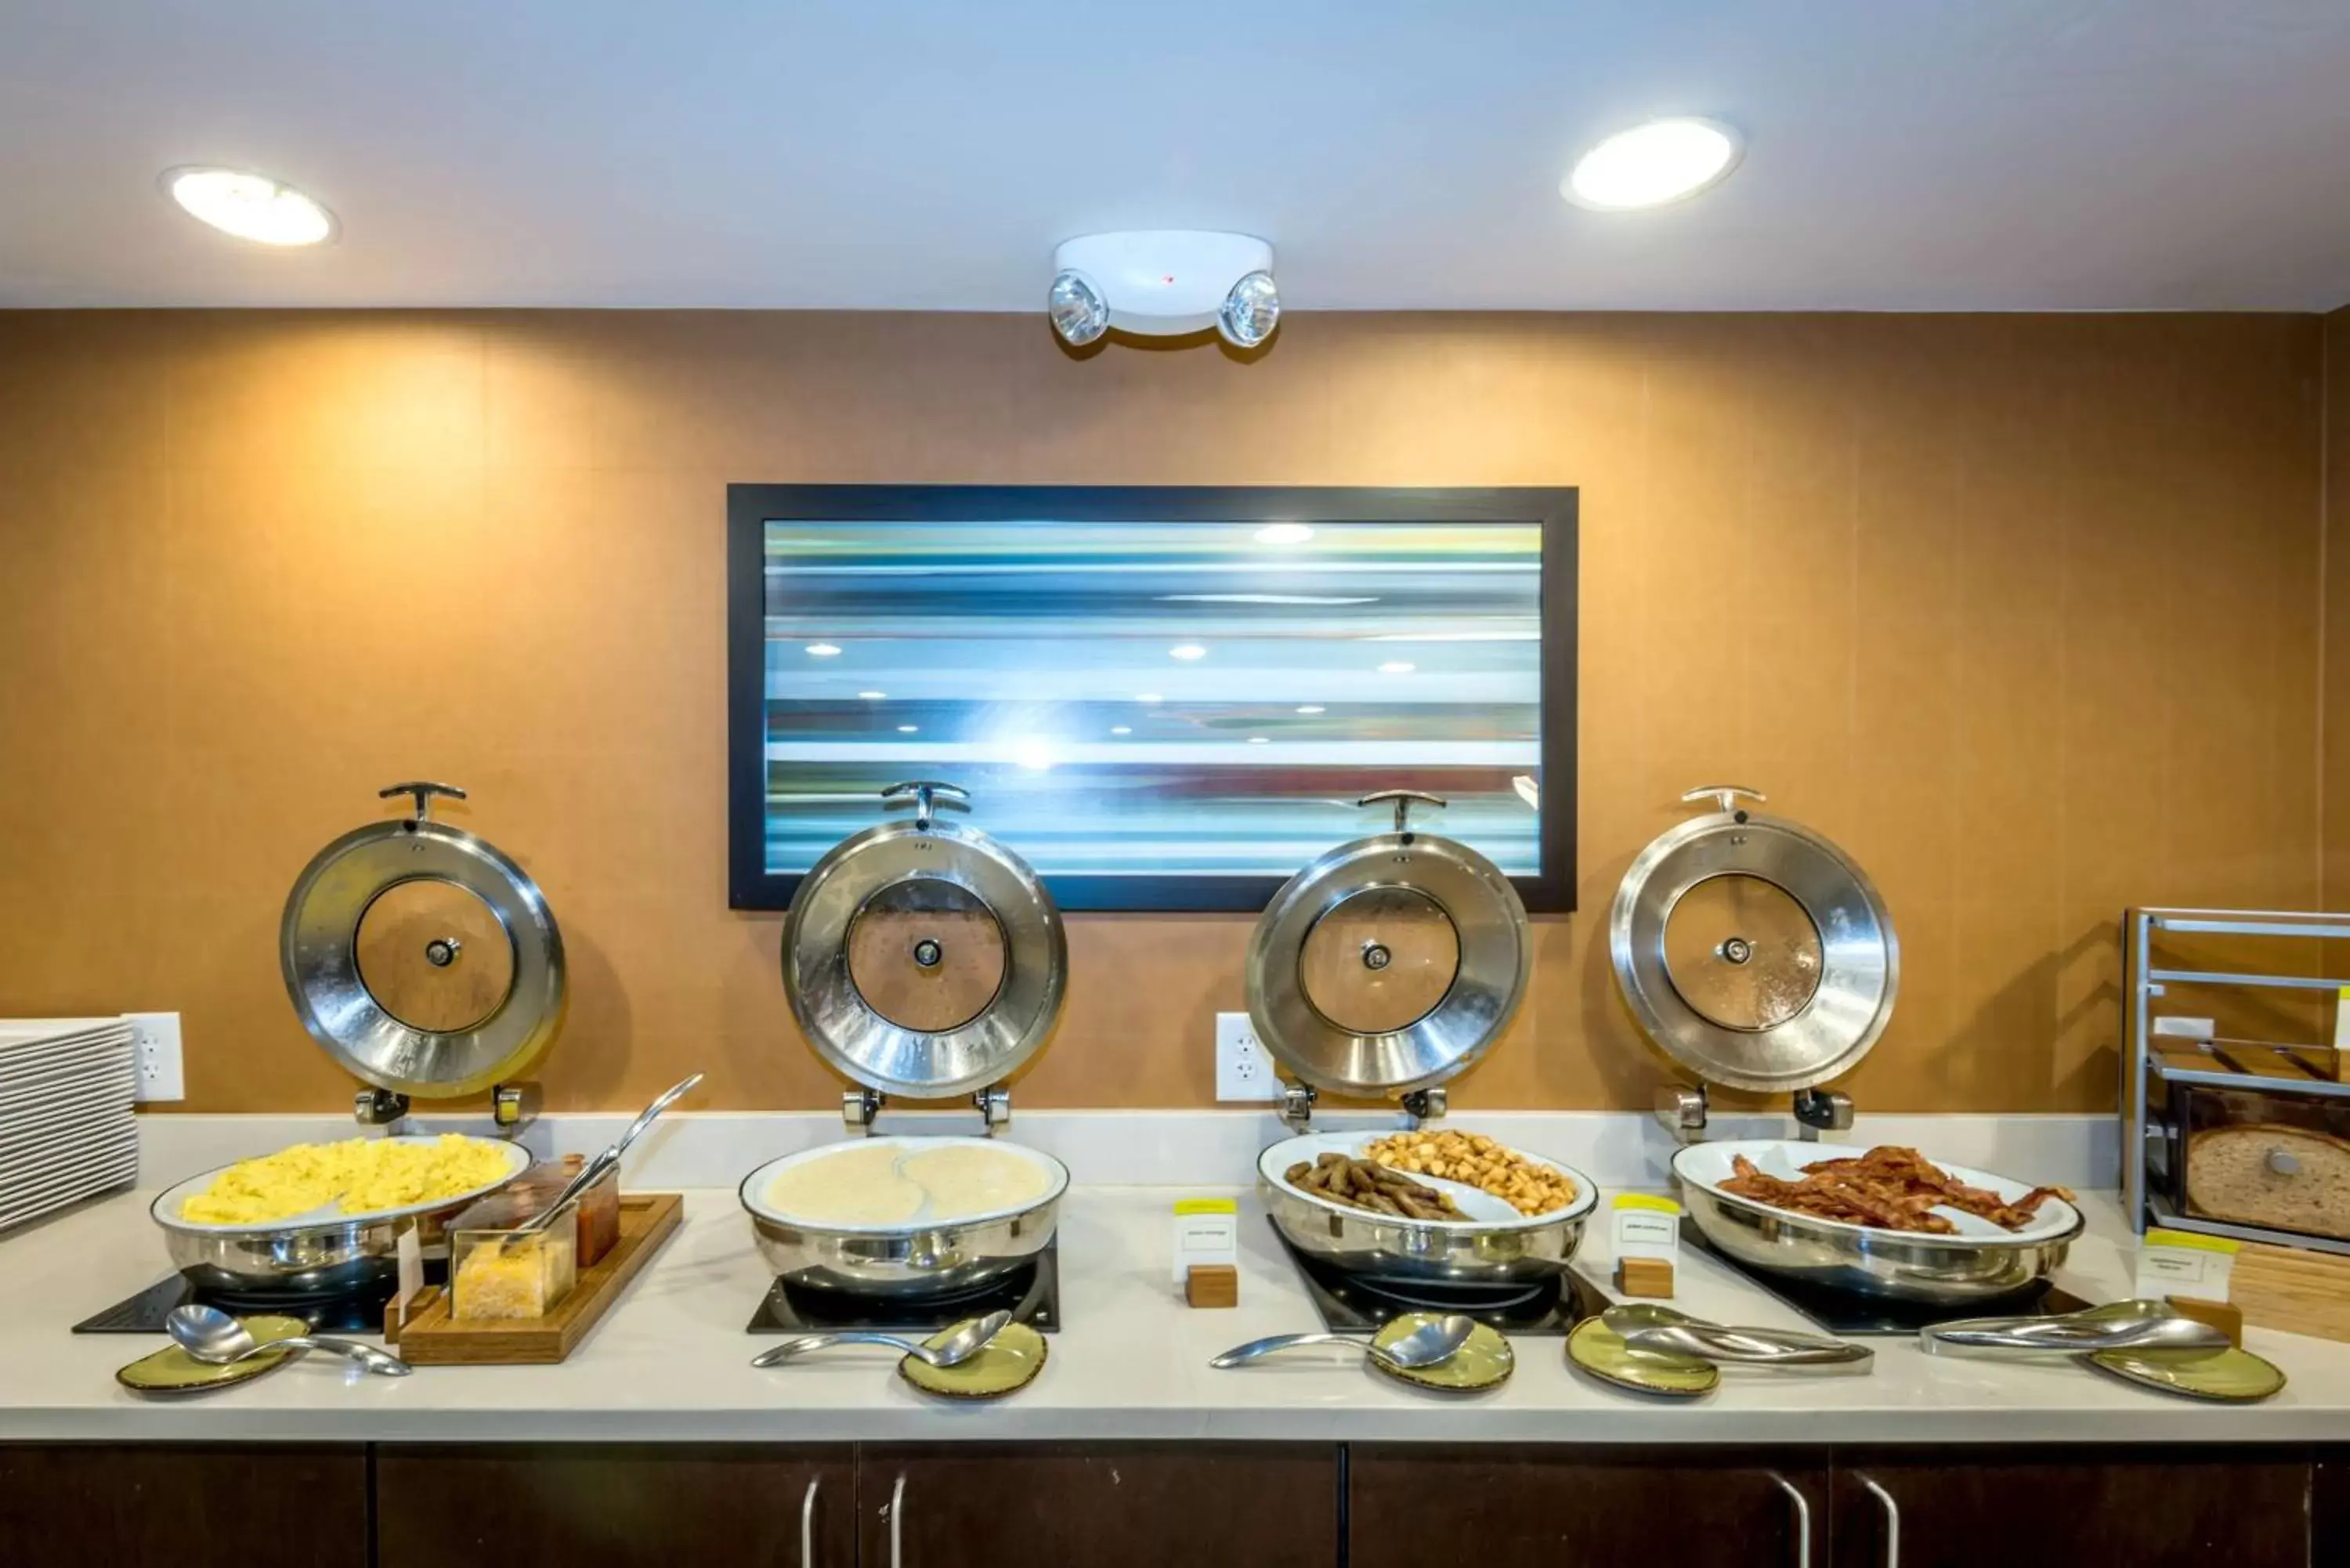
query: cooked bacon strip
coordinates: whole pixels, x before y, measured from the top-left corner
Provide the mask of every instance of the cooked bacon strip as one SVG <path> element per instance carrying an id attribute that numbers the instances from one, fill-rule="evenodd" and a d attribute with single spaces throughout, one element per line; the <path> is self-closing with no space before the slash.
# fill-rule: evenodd
<path id="1" fill-rule="evenodd" d="M 2039 1187 L 2011 1205 L 1991 1191 L 1958 1181 L 1910 1147 L 1880 1145 L 1860 1157 L 1819 1161 L 1804 1166 L 1804 1178 L 1792 1182 L 1763 1173 L 1743 1156 L 1733 1156 L 1733 1177 L 1721 1184 L 1722 1190 L 1787 1210 L 1880 1229 L 1929 1234 L 1954 1234 L 1956 1226 L 1936 1208 L 1955 1208 L 2012 1231 L 2024 1227 L 2050 1197 L 2073 1201 L 2073 1193 L 2060 1187 Z"/>

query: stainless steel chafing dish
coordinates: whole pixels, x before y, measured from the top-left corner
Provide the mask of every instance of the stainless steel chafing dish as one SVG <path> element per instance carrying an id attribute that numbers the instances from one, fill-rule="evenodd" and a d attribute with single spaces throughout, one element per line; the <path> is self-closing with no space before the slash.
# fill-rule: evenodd
<path id="1" fill-rule="evenodd" d="M 1635 1018 L 1660 1050 L 1699 1081 L 1669 1085 L 1659 1096 L 1658 1115 L 1685 1145 L 1671 1164 L 1689 1218 L 1707 1241 L 1738 1262 L 1792 1280 L 1865 1294 L 1944 1304 L 1982 1302 L 2027 1287 L 2059 1265 L 2083 1222 L 2072 1206 L 2053 1202 L 2021 1233 L 1936 1235 L 1869 1228 L 1785 1210 L 1719 1189 L 1739 1152 L 1791 1178 L 1804 1162 L 1866 1152 L 1813 1141 L 1852 1124 L 1851 1100 L 1821 1086 L 1858 1064 L 1889 1023 L 1898 983 L 1899 954 L 1888 911 L 1868 878 L 1832 842 L 1795 823 L 1752 814 L 1741 801 L 1763 802 L 1762 793 L 1731 784 L 1691 789 L 1684 801 L 1711 801 L 1716 810 L 1672 827 L 1638 855 L 1620 885 L 1610 917 L 1610 951 L 1620 991 Z M 1800 1140 L 1704 1145 L 1708 1085 L 1791 1096 Z M 1935 1161 L 1961 1180 L 2020 1198 L 2027 1185 Z"/>
<path id="2" fill-rule="evenodd" d="M 1589 1179 L 1555 1160 L 1527 1155 L 1563 1171 L 1576 1185 L 1577 1198 L 1560 1210 L 1537 1216 L 1520 1216 L 1502 1201 L 1461 1184 L 1421 1177 L 1412 1179 L 1448 1192 L 1471 1218 L 1452 1221 L 1411 1220 L 1352 1207 L 1294 1187 L 1282 1174 L 1291 1166 L 1331 1150 L 1361 1158 L 1365 1147 L 1381 1134 L 1322 1134 L 1303 1135 L 1271 1146 L 1258 1157 L 1259 1189 L 1279 1232 L 1302 1251 L 1353 1273 L 1377 1278 L 1498 1285 L 1535 1281 L 1564 1272 L 1576 1251 L 1598 1194 Z"/>
<path id="3" fill-rule="evenodd" d="M 901 1297 L 951 1293 L 978 1287 L 1022 1266 L 1042 1251 L 1055 1234 L 1059 1202 L 1069 1182 L 1066 1168 L 1047 1154 L 1000 1141 L 990 1146 L 1034 1162 L 1047 1177 L 1047 1193 L 1037 1200 L 945 1223 L 886 1225 L 821 1224 L 779 1211 L 763 1197 L 776 1177 L 793 1164 L 839 1153 L 839 1145 L 824 1146 L 765 1164 L 746 1176 L 737 1196 L 753 1224 L 755 1245 L 775 1277 L 792 1283 L 865 1295 Z M 872 1138 L 867 1145 L 923 1150 L 970 1140 L 923 1137 Z"/>
<path id="4" fill-rule="evenodd" d="M 1057 1019 L 1066 984 L 1066 942 L 1058 912 L 1032 867 L 986 834 L 937 819 L 939 809 L 969 809 L 965 791 L 940 781 L 912 781 L 881 792 L 885 806 L 911 805 L 911 818 L 881 823 L 842 842 L 822 858 L 797 888 L 784 934 L 781 964 L 793 1016 L 816 1053 L 857 1085 L 844 1094 L 844 1120 L 864 1135 L 892 1095 L 931 1100 L 968 1095 L 991 1138 L 1010 1121 L 1013 1097 L 1005 1080 L 1042 1045 Z M 1048 1179 L 1045 1196 L 1013 1208 L 940 1223 L 841 1224 L 779 1211 L 764 1197 L 775 1177 L 794 1163 L 840 1152 L 838 1144 L 773 1160 L 747 1175 L 738 1193 L 762 1256 L 784 1282 L 879 1296 L 934 1295 L 967 1290 L 1021 1268 L 1051 1241 L 1069 1173 L 1052 1156 L 1001 1141 L 993 1146 L 1036 1165 Z M 865 1146 L 946 1147 L 953 1138 L 870 1138 Z"/>
<path id="5" fill-rule="evenodd" d="M 396 1276 L 398 1239 L 405 1230 L 420 1227 L 435 1246 L 446 1250 L 440 1226 L 479 1199 L 505 1186 L 531 1164 L 531 1155 L 518 1144 L 506 1144 L 507 1168 L 497 1179 L 451 1199 L 355 1216 L 305 1216 L 253 1225 L 203 1225 L 182 1220 L 179 1207 L 188 1197 L 205 1190 L 226 1167 L 185 1179 L 156 1197 L 150 1213 L 162 1231 L 172 1264 L 199 1288 L 257 1299 L 331 1297 L 365 1292 Z"/>
<path id="6" fill-rule="evenodd" d="M 1259 1187 L 1275 1227 L 1298 1250 L 1364 1276 L 1500 1284 L 1561 1273 L 1575 1252 L 1597 1192 L 1586 1176 L 1540 1156 L 1575 1183 L 1578 1198 L 1559 1212 L 1530 1217 L 1467 1185 L 1433 1180 L 1469 1214 L 1463 1220 L 1419 1220 L 1358 1209 L 1291 1185 L 1283 1172 L 1329 1151 L 1358 1157 L 1377 1134 L 1314 1134 L 1307 1130 L 1318 1093 L 1396 1099 L 1417 1119 L 1443 1116 L 1449 1082 L 1486 1054 L 1515 1013 L 1531 971 L 1532 948 L 1523 905 L 1506 876 L 1470 846 L 1410 826 L 1413 805 L 1444 805 L 1437 796 L 1399 789 L 1365 795 L 1359 805 L 1393 804 L 1395 829 L 1338 846 L 1305 868 L 1277 894 L 1260 919 L 1247 955 L 1249 1012 L 1260 1040 L 1294 1078 L 1284 1086 L 1284 1118 L 1299 1135 L 1262 1151 Z"/>
<path id="7" fill-rule="evenodd" d="M 2022 1290 L 2053 1272 L 2085 1225 L 2073 1205 L 2051 1199 L 2022 1231 L 1997 1234 L 1987 1220 L 1981 1231 L 1950 1236 L 1869 1228 L 1780 1209 L 1718 1189 L 1741 1153 L 1768 1169 L 1774 1157 L 1790 1164 L 1860 1156 L 1866 1149 L 1803 1141 L 1696 1143 L 1677 1151 L 1672 1167 L 1685 1209 L 1706 1239 L 1732 1259 L 1805 1284 L 1939 1305 L 1959 1305 L 1992 1301 Z M 1936 1161 L 1955 1179 L 2014 1199 L 2028 1190 L 2026 1185 L 1996 1175 Z"/>
<path id="8" fill-rule="evenodd" d="M 386 787 L 381 797 L 411 796 L 412 815 L 365 825 L 324 846 L 293 884 L 280 925 L 280 965 L 290 1000 L 309 1034 L 367 1086 L 357 1096 L 358 1119 L 371 1126 L 397 1124 L 414 1098 L 447 1099 L 491 1090 L 498 1123 L 513 1127 L 526 1116 L 536 1091 L 515 1078 L 548 1048 L 560 1025 L 566 989 L 562 938 L 541 891 L 518 865 L 481 837 L 430 817 L 432 797 L 465 798 L 457 786 L 417 781 Z M 421 1228 L 429 1251 L 442 1248 L 441 1223 L 526 1169 L 531 1157 L 517 1145 L 507 1145 L 508 1170 L 499 1180 L 451 1199 L 360 1216 L 311 1215 L 246 1226 L 201 1225 L 181 1219 L 180 1205 L 221 1173 L 208 1172 L 171 1188 L 150 1207 L 175 1267 L 201 1287 L 258 1298 L 333 1295 L 380 1284 L 396 1274 L 396 1241 L 405 1229 Z"/>

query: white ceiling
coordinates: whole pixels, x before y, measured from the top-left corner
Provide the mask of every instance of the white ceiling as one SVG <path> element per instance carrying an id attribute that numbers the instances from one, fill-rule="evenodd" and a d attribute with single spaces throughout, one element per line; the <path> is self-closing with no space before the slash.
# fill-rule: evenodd
<path id="1" fill-rule="evenodd" d="M 1096 228 L 1189 226 L 1243 229 L 1273 238 L 1292 308 L 2328 308 L 2350 300 L 2350 0 L 1201 0 L 1156 5 L 1078 0 L 0 0 L 0 306 L 281 304 L 1040 308 L 1055 242 Z M 1578 211 L 1555 193 L 1571 156 L 1610 130 L 1676 111 L 1729 119 L 1748 134 L 1748 160 L 1730 182 L 1684 207 L 1629 215 Z M 338 211 L 343 238 L 317 253 L 266 253 L 203 231 L 158 194 L 161 169 L 197 161 L 255 167 L 303 186 Z"/>

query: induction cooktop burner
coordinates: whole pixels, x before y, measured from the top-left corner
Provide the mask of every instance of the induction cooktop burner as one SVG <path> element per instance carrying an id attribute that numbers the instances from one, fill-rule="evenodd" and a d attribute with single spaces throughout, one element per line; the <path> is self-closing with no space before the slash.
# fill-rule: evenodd
<path id="1" fill-rule="evenodd" d="M 385 1308 L 396 1288 L 393 1282 L 364 1292 L 311 1295 L 255 1294 L 201 1289 L 176 1273 L 74 1325 L 75 1334 L 109 1333 L 164 1334 L 167 1314 L 177 1306 L 192 1303 L 210 1304 L 236 1315 L 277 1314 L 300 1318 L 316 1333 L 379 1334 L 382 1332 Z"/>
<path id="2" fill-rule="evenodd" d="M 1526 1284 L 1475 1284 L 1354 1274 L 1303 1252 L 1274 1229 L 1276 1237 L 1300 1274 L 1326 1328 L 1333 1332 L 1371 1334 L 1400 1314 L 1416 1312 L 1459 1312 L 1509 1334 L 1565 1335 L 1579 1322 L 1613 1304 L 1602 1292 L 1571 1270 L 1563 1275 Z"/>
<path id="3" fill-rule="evenodd" d="M 2094 1304 L 2058 1288 L 2045 1278 L 2008 1295 L 1951 1306 L 1895 1300 L 1801 1282 L 1758 1270 L 1727 1255 L 1709 1241 L 1686 1216 L 1681 1224 L 1681 1245 L 1732 1270 L 1826 1331 L 1838 1335 L 1910 1335 L 1929 1325 L 1968 1318 L 1991 1316 L 2051 1316 L 2083 1310 Z"/>
<path id="4" fill-rule="evenodd" d="M 1061 1321 L 1056 1237 L 1027 1264 L 1007 1275 L 961 1293 L 907 1300 L 861 1295 L 775 1281 L 745 1328 L 751 1334 L 792 1334 L 857 1329 L 910 1334 L 930 1333 L 966 1319 L 1003 1309 L 1043 1333 L 1057 1333 Z"/>

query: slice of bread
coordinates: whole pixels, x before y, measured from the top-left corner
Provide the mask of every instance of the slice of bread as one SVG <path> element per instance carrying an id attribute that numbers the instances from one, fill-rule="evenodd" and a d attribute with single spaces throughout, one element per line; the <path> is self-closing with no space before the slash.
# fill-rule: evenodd
<path id="1" fill-rule="evenodd" d="M 2339 1238 L 2350 1238 L 2350 1142 L 2305 1129 L 2272 1124 L 2250 1124 L 2206 1129 L 2190 1136 L 2187 1152 L 2187 1194 L 2189 1212 L 2210 1218 Z"/>

